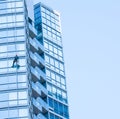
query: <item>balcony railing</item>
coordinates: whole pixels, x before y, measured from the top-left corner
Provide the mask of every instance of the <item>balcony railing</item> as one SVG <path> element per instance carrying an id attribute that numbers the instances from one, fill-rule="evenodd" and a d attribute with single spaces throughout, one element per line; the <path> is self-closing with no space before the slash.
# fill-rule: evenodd
<path id="1" fill-rule="evenodd" d="M 30 38 L 29 40 L 30 44 L 30 48 L 33 52 L 37 52 L 38 51 L 38 47 L 36 43 L 33 39 Z"/>
<path id="2" fill-rule="evenodd" d="M 48 91 L 47 90 L 41 83 L 37 82 L 36 83 L 36 84 L 39 88 L 41 91 L 41 97 L 44 97 L 48 95 Z"/>
<path id="3" fill-rule="evenodd" d="M 29 34 L 31 38 L 35 38 L 37 36 L 37 32 L 35 28 L 29 23 Z"/>
<path id="4" fill-rule="evenodd" d="M 40 96 L 43 97 L 47 96 L 48 93 L 46 88 L 41 84 L 38 82 L 34 83 L 32 82 L 33 96 L 36 97 Z"/>
<path id="5" fill-rule="evenodd" d="M 44 68 L 45 66 L 45 62 L 43 58 L 39 55 L 37 53 L 33 53 L 30 51 L 31 62 L 32 66 L 40 66 L 40 68 Z"/>
<path id="6" fill-rule="evenodd" d="M 42 83 L 46 81 L 46 76 L 44 72 L 40 70 L 37 66 L 34 68 L 31 66 L 31 69 L 32 79 L 34 82 L 38 81 L 38 80 Z"/>
<path id="7" fill-rule="evenodd" d="M 42 83 L 46 81 L 46 76 L 44 72 L 37 67 L 34 68 L 37 70 L 40 75 L 40 82 Z"/>
<path id="8" fill-rule="evenodd" d="M 40 54 L 44 52 L 44 47 L 43 46 L 36 38 L 32 39 L 31 38 L 29 39 L 30 43 L 31 47 L 30 47 L 32 51 L 37 52 Z"/>
<path id="9" fill-rule="evenodd" d="M 48 104 L 41 98 L 39 96 L 36 100 L 42 105 L 42 112 L 44 113 L 48 111 L 49 107 Z"/>
<path id="10" fill-rule="evenodd" d="M 38 113 L 38 117 L 37 115 L 38 119 L 48 119 L 41 113 L 39 115 Z"/>
<path id="11" fill-rule="evenodd" d="M 40 75 L 37 70 L 35 70 L 31 65 L 31 72 L 32 80 L 35 82 L 39 80 L 40 79 Z"/>
<path id="12" fill-rule="evenodd" d="M 34 113 L 33 118 L 34 119 L 38 119 L 38 118 Z"/>
<path id="13" fill-rule="evenodd" d="M 36 85 L 37 84 L 32 82 L 32 93 L 33 97 L 37 98 L 37 97 L 41 96 L 41 92 L 40 88 Z"/>
<path id="14" fill-rule="evenodd" d="M 36 53 L 35 54 L 39 61 L 40 66 L 42 69 L 45 65 L 45 62 L 43 58 L 39 55 Z"/>
<path id="15" fill-rule="evenodd" d="M 39 60 L 37 56 L 31 52 L 30 51 L 30 56 L 32 60 L 31 61 L 32 66 L 40 65 L 39 64 Z"/>
<path id="16" fill-rule="evenodd" d="M 36 39 L 34 39 L 35 41 L 38 45 L 39 50 L 40 54 L 43 52 L 44 52 L 44 46 Z"/>
<path id="17" fill-rule="evenodd" d="M 33 109 L 35 113 L 35 114 L 39 114 L 42 110 L 42 107 L 40 103 L 34 98 L 32 99 L 33 105 Z"/>

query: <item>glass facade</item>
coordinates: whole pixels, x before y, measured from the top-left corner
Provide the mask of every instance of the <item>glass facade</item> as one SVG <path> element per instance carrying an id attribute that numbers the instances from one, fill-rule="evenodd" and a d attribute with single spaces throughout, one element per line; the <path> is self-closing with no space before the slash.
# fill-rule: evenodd
<path id="1" fill-rule="evenodd" d="M 39 3 L 34 6 L 35 29 L 36 27 L 38 34 L 38 40 L 42 42 L 43 42 L 44 47 L 45 51 L 45 59 L 46 75 L 47 83 L 48 97 L 49 111 L 48 118 L 51 119 L 69 119 L 68 104 L 67 97 L 66 84 L 65 71 L 64 64 L 63 51 L 61 34 L 60 17 L 59 13 L 58 13 L 41 3 Z M 39 36 L 41 36 L 42 34 L 42 38 L 40 40 Z"/>
<path id="2" fill-rule="evenodd" d="M 25 36 L 24 14 L 24 1 L 22 0 L 1 0 L 0 3 L 0 118 L 3 119 L 7 118 L 12 119 L 28 119 L 29 115 L 28 112 L 28 90 L 27 79 L 26 58 L 26 50 L 25 41 L 26 43 Z M 14 59 L 14 56 L 17 54 L 19 57 L 19 63 L 20 67 L 19 70 L 16 68 L 12 68 L 12 64 Z"/>
<path id="3" fill-rule="evenodd" d="M 61 35 L 60 18 L 59 14 L 40 3 L 35 5 L 33 11 L 32 10 L 33 7 L 32 0 L 0 0 L 0 119 L 69 119 L 68 108 L 67 94 L 66 85 L 66 81 L 64 63 L 63 52 Z"/>

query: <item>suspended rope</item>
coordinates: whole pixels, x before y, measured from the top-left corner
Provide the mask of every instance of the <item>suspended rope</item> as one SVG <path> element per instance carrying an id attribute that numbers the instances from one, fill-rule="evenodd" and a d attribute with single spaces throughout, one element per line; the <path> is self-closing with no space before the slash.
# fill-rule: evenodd
<path id="1" fill-rule="evenodd" d="M 18 70 L 20 66 L 19 63 L 19 59 L 18 55 L 16 54 L 13 61 L 12 66 L 12 68 L 17 68 Z M 15 21 L 14 32 L 14 38 L 15 50 L 17 54 L 17 43 L 16 37 L 17 39 L 17 35 L 16 31 L 17 33 L 16 28 L 16 14 L 15 13 L 15 18 L 12 18 L 15 20 L 14 23 Z M 13 17 L 14 17 L 14 16 L 13 15 Z"/>

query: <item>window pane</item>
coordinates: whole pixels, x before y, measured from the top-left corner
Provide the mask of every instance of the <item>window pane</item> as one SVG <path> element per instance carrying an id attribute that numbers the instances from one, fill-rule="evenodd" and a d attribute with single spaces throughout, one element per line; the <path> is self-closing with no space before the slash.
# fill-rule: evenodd
<path id="1" fill-rule="evenodd" d="M 21 92 L 19 92 L 18 95 L 19 99 L 26 99 L 27 97 L 27 92 L 25 91 Z"/>
<path id="2" fill-rule="evenodd" d="M 11 92 L 13 93 L 9 93 L 9 100 L 13 100 L 17 99 L 17 92 Z"/>
<path id="3" fill-rule="evenodd" d="M 55 74 L 51 72 L 51 78 L 54 79 L 55 79 Z"/>
<path id="4" fill-rule="evenodd" d="M 28 116 L 28 112 L 27 109 L 19 109 L 19 116 Z"/>

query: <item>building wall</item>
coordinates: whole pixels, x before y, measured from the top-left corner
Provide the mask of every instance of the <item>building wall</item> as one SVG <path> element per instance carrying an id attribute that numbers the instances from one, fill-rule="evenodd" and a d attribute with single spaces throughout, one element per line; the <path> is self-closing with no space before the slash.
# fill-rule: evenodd
<path id="1" fill-rule="evenodd" d="M 5 1 L 0 1 L 0 118 L 2 119 L 9 118 L 16 118 L 20 117 L 26 119 L 28 119 L 29 114 L 28 113 L 28 89 L 27 80 L 26 57 L 26 38 L 24 20 L 25 20 L 24 13 L 25 15 L 24 6 L 24 1 L 22 0 L 3 0 Z M 12 67 L 12 65 L 14 58 L 16 54 L 19 56 L 19 64 L 20 66 L 19 71 L 16 67 Z"/>

